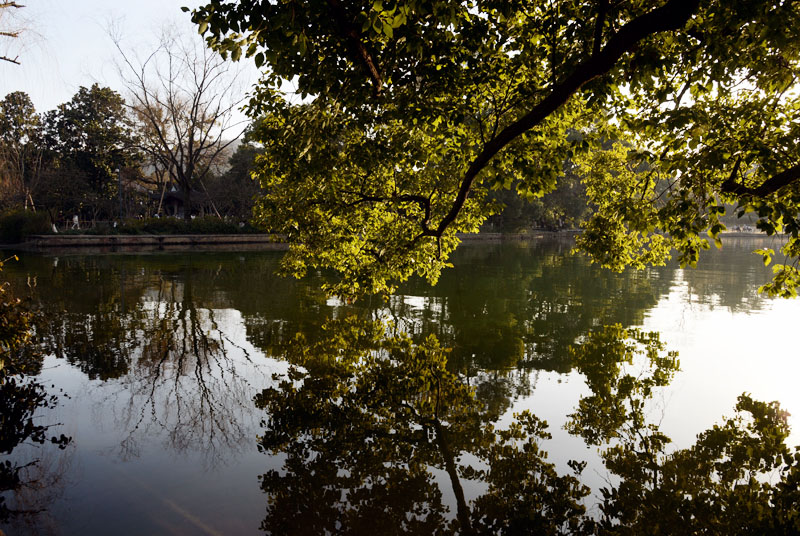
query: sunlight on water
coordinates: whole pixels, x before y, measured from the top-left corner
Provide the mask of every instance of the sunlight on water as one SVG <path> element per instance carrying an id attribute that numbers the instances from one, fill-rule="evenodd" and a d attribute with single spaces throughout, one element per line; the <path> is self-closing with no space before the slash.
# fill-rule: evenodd
<path id="1" fill-rule="evenodd" d="M 683 278 L 683 271 L 679 271 L 669 294 L 647 313 L 643 328 L 660 332 L 671 348 L 679 352 L 681 371 L 668 389 L 668 409 L 665 413 L 664 429 L 676 441 L 689 443 L 697 432 L 720 420 L 722 415 L 730 415 L 737 396 L 745 392 L 760 400 L 777 401 L 792 414 L 789 420 L 792 430 L 789 444 L 800 444 L 800 392 L 797 382 L 800 377 L 800 347 L 793 342 L 800 328 L 800 299 L 766 299 L 757 310 L 733 310 L 729 307 L 698 302 L 698 297 L 690 292 Z M 705 297 L 713 303 L 719 297 Z"/>

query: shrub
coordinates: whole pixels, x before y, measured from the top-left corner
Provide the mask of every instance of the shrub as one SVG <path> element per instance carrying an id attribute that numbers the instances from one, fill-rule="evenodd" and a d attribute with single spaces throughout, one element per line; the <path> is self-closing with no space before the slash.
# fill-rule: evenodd
<path id="1" fill-rule="evenodd" d="M 213 216 L 207 216 L 193 219 L 188 221 L 169 217 L 161 218 L 152 218 L 140 220 L 129 220 L 115 229 L 106 230 L 108 234 L 235 234 L 260 232 L 247 223 L 244 227 L 239 226 L 238 222 L 226 221 Z"/>
<path id="2" fill-rule="evenodd" d="M 31 235 L 48 233 L 50 229 L 49 217 L 44 212 L 36 212 L 24 210 L 17 210 L 5 213 L 0 218 L 0 242 L 5 243 L 20 243 Z"/>

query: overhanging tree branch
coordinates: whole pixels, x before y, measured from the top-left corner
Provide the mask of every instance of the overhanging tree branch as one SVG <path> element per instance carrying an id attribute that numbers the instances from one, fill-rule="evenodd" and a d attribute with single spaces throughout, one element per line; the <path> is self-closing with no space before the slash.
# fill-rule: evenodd
<path id="1" fill-rule="evenodd" d="M 450 210 L 435 229 L 422 232 L 421 236 L 441 236 L 458 215 L 463 207 L 475 179 L 480 172 L 497 153 L 520 136 L 538 125 L 564 104 L 585 84 L 611 70 L 619 59 L 625 54 L 631 51 L 644 39 L 658 33 L 677 30 L 683 27 L 699 6 L 699 0 L 671 0 L 664 5 L 634 19 L 622 27 L 616 34 L 611 37 L 601 51 L 576 67 L 572 74 L 559 84 L 555 86 L 549 95 L 525 115 L 504 129 L 484 146 L 483 150 L 473 160 L 462 179 L 458 193 Z"/>
<path id="2" fill-rule="evenodd" d="M 764 197 L 777 192 L 783 188 L 797 182 L 800 178 L 800 163 L 783 171 L 773 176 L 765 181 L 760 185 L 756 187 L 749 187 L 743 184 L 735 182 L 735 174 L 732 174 L 722 185 L 721 189 L 724 193 L 736 195 L 747 195 L 755 197 Z M 736 167 L 738 169 L 738 162 Z"/>
<path id="3" fill-rule="evenodd" d="M 359 60 L 366 70 L 374 86 L 374 91 L 376 96 L 380 95 L 382 88 L 382 77 L 377 66 L 372 54 L 367 50 L 366 46 L 362 41 L 358 29 L 354 27 L 348 19 L 344 8 L 339 0 L 327 0 L 336 21 L 347 40 L 354 50 Z"/>
<path id="4" fill-rule="evenodd" d="M 592 56 L 596 56 L 600 53 L 602 45 L 602 35 L 608 9 L 608 0 L 600 0 L 600 4 L 598 8 L 598 12 L 595 25 Z"/>

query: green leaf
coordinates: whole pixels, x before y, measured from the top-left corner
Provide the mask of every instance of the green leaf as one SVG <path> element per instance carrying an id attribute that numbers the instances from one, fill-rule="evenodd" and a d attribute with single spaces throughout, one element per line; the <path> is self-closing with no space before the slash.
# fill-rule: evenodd
<path id="1" fill-rule="evenodd" d="M 517 209 L 509 199 L 533 201 L 518 213 L 528 222 L 560 222 L 586 231 L 577 246 L 613 270 L 663 263 L 674 247 L 682 264 L 695 264 L 712 239 L 718 248 L 726 206 L 759 213 L 758 227 L 769 234 L 800 233 L 800 200 L 792 187 L 756 199 L 738 184 L 753 188 L 797 164 L 792 158 L 800 130 L 800 95 L 787 89 L 800 58 L 792 28 L 800 28 L 800 5 L 781 1 L 762 8 L 688 2 L 633 2 L 607 12 L 607 29 L 631 28 L 630 54 L 608 49 L 608 62 L 587 57 L 587 44 L 594 42 L 594 3 L 558 3 L 558 10 L 534 3 L 419 2 L 373 1 L 360 7 L 346 6 L 350 23 L 361 29 L 363 49 L 354 54 L 352 37 L 332 23 L 330 5 L 310 3 L 298 12 L 295 2 L 208 2 L 196 11 L 212 21 L 195 21 L 213 48 L 238 60 L 235 44 L 256 42 L 271 72 L 269 83 L 296 80 L 304 102 L 276 104 L 273 93 L 255 99 L 251 110 L 275 110 L 275 117 L 253 116 L 255 121 L 277 121 L 258 135 L 273 163 L 256 173 L 269 188 L 257 217 L 264 225 L 281 227 L 290 221 L 297 244 L 292 266 L 340 271 L 344 287 L 358 291 L 394 288 L 398 281 L 416 274 L 435 280 L 456 244 L 455 233 L 474 232 L 503 203 L 511 213 Z M 560 95 L 555 106 L 540 107 L 546 95 Z M 376 201 L 357 200 L 354 191 Z M 226 38 L 227 28 L 243 34 Z M 313 147 L 299 158 L 310 139 Z M 469 185 L 470 196 L 459 195 Z M 398 203 L 400 197 L 417 202 Z"/>

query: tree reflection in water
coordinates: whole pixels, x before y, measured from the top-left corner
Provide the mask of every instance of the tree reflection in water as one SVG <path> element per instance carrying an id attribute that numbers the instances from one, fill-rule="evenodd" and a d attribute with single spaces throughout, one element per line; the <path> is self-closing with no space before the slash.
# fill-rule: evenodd
<path id="1" fill-rule="evenodd" d="M 40 305 L 48 314 L 37 323 L 37 341 L 42 351 L 64 359 L 79 368 L 91 379 L 102 380 L 91 393 L 98 411 L 111 416 L 120 432 L 119 454 L 122 459 L 134 458 L 158 442 L 174 453 L 200 453 L 208 467 L 231 460 L 237 452 L 252 446 L 252 434 L 247 422 L 252 410 L 252 398 L 255 366 L 246 350 L 225 332 L 229 328 L 224 305 L 208 300 L 208 289 L 214 278 L 205 270 L 198 273 L 191 265 L 178 267 L 179 277 L 168 271 L 138 272 L 122 263 L 111 269 L 104 265 L 77 262 L 69 264 L 69 269 L 93 284 L 80 296 L 71 296 L 60 272 L 48 281 L 43 278 L 39 291 L 55 298 Z M 111 273 L 114 277 L 103 277 L 102 273 Z"/>
<path id="2" fill-rule="evenodd" d="M 125 402 L 109 406 L 117 409 L 118 425 L 127 433 L 120 444 L 122 458 L 137 457 L 140 451 L 140 441 L 150 443 L 154 437 L 164 437 L 168 448 L 177 453 L 188 451 L 202 453 L 206 464 L 216 465 L 253 443 L 244 421 L 252 406 L 252 390 L 243 361 L 250 361 L 247 351 L 234 343 L 217 320 L 215 310 L 199 307 L 193 295 L 193 279 L 189 271 L 182 283 L 161 279 L 152 298 L 139 304 L 137 335 L 140 345 L 137 352 L 131 351 L 130 370 L 119 379 L 124 387 L 115 391 L 114 397 L 128 397 Z M 229 354 L 232 348 L 236 349 L 236 359 Z"/>
<path id="3" fill-rule="evenodd" d="M 35 328 L 44 352 L 66 360 L 89 376 L 99 412 L 111 414 L 122 431 L 121 455 L 147 457 L 147 448 L 203 454 L 208 464 L 238 462 L 237 451 L 253 446 L 253 393 L 262 387 L 253 374 L 261 372 L 241 346 L 252 344 L 259 349 L 253 360 L 264 364 L 264 354 L 290 363 L 289 372 L 255 398 L 265 422 L 259 444 L 283 468 L 263 474 L 261 485 L 270 498 L 262 529 L 273 534 L 364 533 L 686 533 L 793 532 L 797 518 L 798 459 L 783 446 L 787 431 L 779 407 L 741 398 L 738 416 L 703 434 L 693 447 L 678 451 L 648 418 L 652 398 L 674 375 L 678 363 L 655 336 L 615 326 L 596 330 L 598 324 L 641 325 L 645 312 L 672 290 L 673 269 L 612 277 L 604 273 L 585 275 L 582 260 L 545 249 L 505 248 L 464 250 L 475 257 L 432 289 L 406 284 L 406 294 L 381 303 L 329 306 L 315 285 L 272 278 L 277 256 L 66 257 L 58 265 L 46 258 L 26 259 L 32 271 L 18 278 L 18 286 L 37 273 L 46 316 Z M 609 474 L 607 490 L 586 490 L 581 459 L 571 463 L 571 471 L 548 460 L 547 425 L 531 413 L 518 416 L 513 426 L 500 425 L 519 396 L 529 394 L 539 371 L 580 372 L 593 392 L 574 408 L 568 430 L 600 449 Z M 704 288 L 728 272 L 723 257 L 718 270 L 706 278 L 685 276 L 689 289 Z M 395 325 L 365 320 L 385 314 L 395 316 Z M 247 341 L 228 329 L 241 325 Z"/>
<path id="4" fill-rule="evenodd" d="M 560 474 L 541 446 L 548 437 L 547 424 L 528 412 L 517 415 L 509 429 L 494 428 L 500 416 L 496 406 L 482 404 L 471 387 L 446 367 L 448 351 L 432 336 L 415 343 L 391 324 L 346 318 L 327 322 L 323 336 L 310 343 L 302 333 L 284 345 L 283 356 L 292 366 L 274 387 L 263 390 L 255 399 L 265 416 L 259 446 L 265 452 L 286 457 L 282 468 L 262 475 L 260 485 L 269 498 L 262 530 L 270 534 L 556 534 L 793 533 L 800 530 L 800 454 L 788 450 L 786 415 L 776 403 L 761 403 L 742 394 L 736 407 L 736 416 L 699 435 L 695 445 L 683 450 L 668 449 L 669 439 L 647 417 L 648 402 L 659 387 L 668 384 L 679 365 L 676 356 L 665 350 L 657 335 L 613 326 L 590 332 L 571 351 L 576 368 L 583 374 L 593 393 L 581 399 L 567 429 L 600 448 L 602 459 L 612 478 L 594 498 L 578 478 L 585 465 L 581 460 L 568 463 L 575 474 Z M 465 486 L 483 491 L 467 501 Z M 447 497 L 452 497 L 455 512 L 449 513 Z M 634 373 L 634 363 L 645 368 Z"/>
<path id="5" fill-rule="evenodd" d="M 40 412 L 57 406 L 58 397 L 50 393 L 34 378 L 42 368 L 42 356 L 31 348 L 31 321 L 34 315 L 25 308 L 20 300 L 12 296 L 4 282 L 0 284 L 0 457 L 0 524 L 13 523 L 19 526 L 37 523 L 36 515 L 42 512 L 58 491 L 65 472 L 64 463 L 69 457 L 53 455 L 51 449 L 42 447 L 49 443 L 63 450 L 71 443 L 71 439 L 63 435 L 52 435 L 51 429 L 55 424 L 42 421 Z M 0 261 L 1 271 L 5 261 Z"/>

